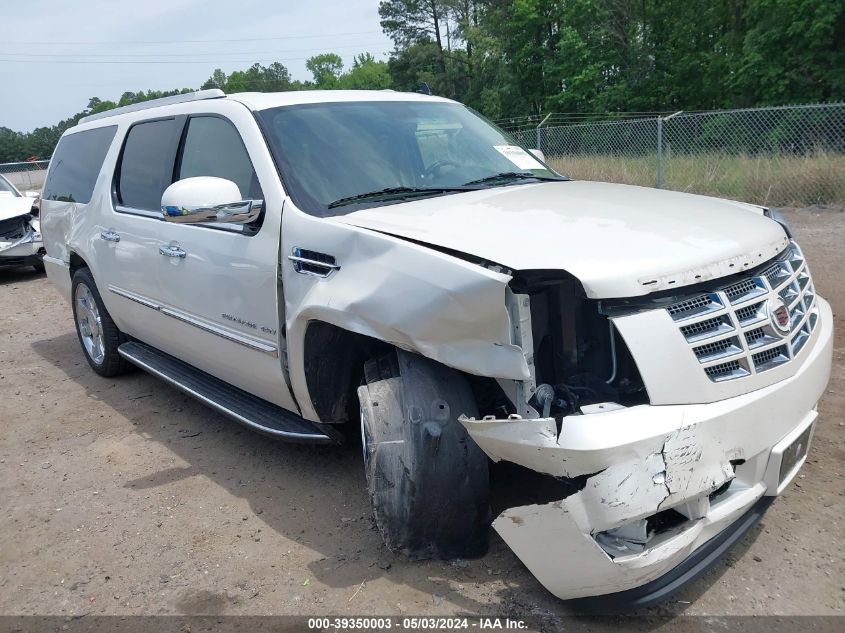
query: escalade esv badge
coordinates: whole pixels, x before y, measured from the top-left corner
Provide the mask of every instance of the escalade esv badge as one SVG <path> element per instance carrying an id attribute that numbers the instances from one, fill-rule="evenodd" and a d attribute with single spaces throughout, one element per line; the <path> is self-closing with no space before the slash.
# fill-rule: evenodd
<path id="1" fill-rule="evenodd" d="M 779 297 L 770 299 L 768 306 L 768 312 L 770 320 L 774 328 L 779 334 L 784 335 L 788 334 L 790 330 L 790 316 L 788 308 L 783 299 Z"/>

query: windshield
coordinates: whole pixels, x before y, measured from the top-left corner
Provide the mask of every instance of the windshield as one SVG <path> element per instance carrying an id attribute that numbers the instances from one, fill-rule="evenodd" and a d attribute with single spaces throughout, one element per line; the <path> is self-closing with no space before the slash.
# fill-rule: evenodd
<path id="1" fill-rule="evenodd" d="M 287 190 L 300 209 L 315 215 L 324 216 L 345 214 L 361 208 L 428 196 L 453 194 L 463 191 L 560 177 L 498 129 L 464 106 L 452 103 L 416 101 L 373 101 L 310 104 L 280 107 L 259 112 L 258 117 L 269 140 Z"/>
<path id="2" fill-rule="evenodd" d="M 21 196 L 14 186 L 10 183 L 2 176 L 0 176 L 0 195 L 10 195 L 16 197 Z"/>

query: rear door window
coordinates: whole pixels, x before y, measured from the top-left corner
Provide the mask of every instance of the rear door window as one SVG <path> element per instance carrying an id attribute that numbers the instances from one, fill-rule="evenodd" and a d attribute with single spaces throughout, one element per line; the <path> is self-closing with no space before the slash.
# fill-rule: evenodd
<path id="1" fill-rule="evenodd" d="M 127 135 L 123 150 L 117 178 L 116 189 L 117 200 L 120 205 L 133 209 L 160 212 L 161 198 L 164 191 L 173 181 L 173 162 L 181 131 L 175 118 L 138 123 L 132 126 Z"/>
<path id="2" fill-rule="evenodd" d="M 115 135 L 118 126 L 107 126 L 65 135 L 60 140 L 51 160 L 49 171 L 42 195 L 43 199 L 87 204 L 91 199 L 95 185 L 106 155 Z"/>

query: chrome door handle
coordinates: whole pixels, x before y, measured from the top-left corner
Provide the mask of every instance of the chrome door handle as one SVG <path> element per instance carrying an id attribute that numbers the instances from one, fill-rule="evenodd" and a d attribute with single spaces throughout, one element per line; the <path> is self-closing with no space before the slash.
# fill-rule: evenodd
<path id="1" fill-rule="evenodd" d="M 113 242 L 120 242 L 120 235 L 111 229 L 110 229 L 100 231 L 100 238 L 103 240 Z"/>
<path id="2" fill-rule="evenodd" d="M 186 251 L 182 250 L 179 246 L 175 245 L 169 245 L 165 246 L 159 246 L 159 253 L 164 256 L 174 258 L 186 258 Z"/>

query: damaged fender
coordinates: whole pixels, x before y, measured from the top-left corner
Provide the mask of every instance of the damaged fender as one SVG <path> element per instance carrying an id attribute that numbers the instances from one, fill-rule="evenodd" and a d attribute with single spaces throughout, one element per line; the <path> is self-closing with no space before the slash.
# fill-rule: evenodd
<path id="1" fill-rule="evenodd" d="M 350 331 L 384 341 L 468 373 L 505 379 L 526 380 L 531 374 L 521 349 L 511 343 L 511 323 L 506 307 L 506 289 L 510 276 L 391 236 L 303 214 L 287 199 L 283 213 L 281 271 L 284 288 L 288 354 L 290 378 L 292 389 L 306 419 L 319 421 L 309 398 L 303 363 L 305 331 L 310 320 L 322 321 Z M 295 247 L 335 258 L 338 269 L 327 277 L 297 273 L 288 258 Z"/>

